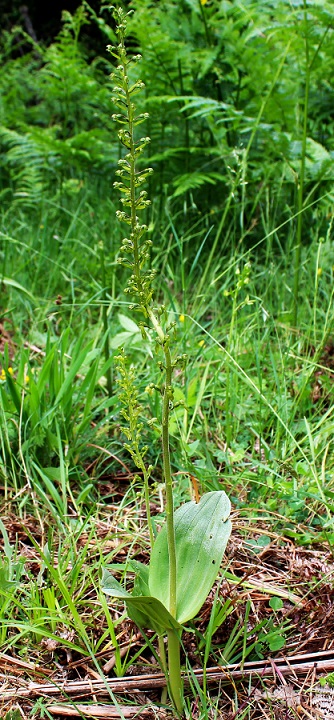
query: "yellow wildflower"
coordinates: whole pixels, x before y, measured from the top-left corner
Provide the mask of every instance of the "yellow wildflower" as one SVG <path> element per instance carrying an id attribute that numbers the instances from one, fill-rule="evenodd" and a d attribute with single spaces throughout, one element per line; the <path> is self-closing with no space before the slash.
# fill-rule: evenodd
<path id="1" fill-rule="evenodd" d="M 203 339 L 199 341 L 198 344 L 201 348 L 202 347 L 206 344 L 205 343 L 204 339 Z"/>
<path id="2" fill-rule="evenodd" d="M 0 375 L 0 380 L 5 382 L 7 375 L 9 375 L 13 376 L 14 374 L 13 368 L 12 367 L 8 367 L 7 371 L 4 369 L 2 369 Z"/>
<path id="3" fill-rule="evenodd" d="M 179 321 L 182 323 L 184 323 L 185 319 L 185 317 L 182 313 L 179 317 Z"/>
<path id="4" fill-rule="evenodd" d="M 321 276 L 323 271 L 321 267 L 318 267 L 317 272 L 317 276 L 319 277 Z"/>

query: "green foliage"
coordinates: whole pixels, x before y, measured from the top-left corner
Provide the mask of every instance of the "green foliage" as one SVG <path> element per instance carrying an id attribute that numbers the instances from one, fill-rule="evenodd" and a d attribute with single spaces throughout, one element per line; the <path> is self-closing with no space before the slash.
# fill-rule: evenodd
<path id="1" fill-rule="evenodd" d="M 86 442 L 93 411 L 100 413 L 99 405 L 103 404 L 103 397 L 96 403 L 96 384 L 106 371 L 106 366 L 99 363 L 99 351 L 92 342 L 85 344 L 82 338 L 71 344 L 69 329 L 56 341 L 48 340 L 42 364 L 29 362 L 29 352 L 22 350 L 17 371 L 8 365 L 8 357 L 3 359 L 3 368 L 0 383 L 0 411 L 3 425 L 7 430 L 3 437 L 0 457 L 4 475 L 17 487 L 20 483 L 19 478 L 25 475 L 27 467 L 37 470 L 38 485 L 46 486 L 41 492 L 49 491 L 61 514 L 66 514 L 66 499 L 69 489 L 64 473 L 79 455 Z M 58 484 L 61 488 L 62 501 L 57 489 Z M 66 448 L 66 463 L 63 456 L 64 448 Z"/>
<path id="2" fill-rule="evenodd" d="M 0 143 L 4 151 L 8 151 L 2 167 L 3 183 L 10 181 L 14 198 L 32 206 L 50 193 L 53 198 L 58 190 L 62 191 L 65 180 L 73 178 L 84 181 L 92 171 L 98 176 L 114 163 L 118 151 L 110 145 L 110 119 L 108 111 L 109 92 L 99 65 L 107 63 L 98 58 L 90 64 L 78 41 L 83 26 L 89 22 L 89 16 L 84 6 L 80 6 L 73 17 L 67 10 L 63 14 L 63 28 L 55 42 L 45 49 L 38 46 L 38 60 L 34 51 L 19 62 L 8 60 L 9 71 L 3 78 L 0 89 L 3 111 L 1 116 Z"/>
<path id="3" fill-rule="evenodd" d="M 204 495 L 199 503 L 186 503 L 174 513 L 174 498 L 171 471 L 169 428 L 170 413 L 174 406 L 173 371 L 180 358 L 172 362 L 173 336 L 169 333 L 175 323 L 166 326 L 164 305 L 158 310 L 152 308 L 154 271 L 149 269 L 149 246 L 153 243 L 146 240 L 147 227 L 140 222 L 138 214 L 148 208 L 147 192 L 140 189 L 152 170 L 137 171 L 137 163 L 147 143 L 147 138 L 135 139 L 135 128 L 147 119 L 146 114 L 138 114 L 132 97 L 145 87 L 141 81 L 131 82 L 130 73 L 140 57 L 129 57 L 125 45 L 127 16 L 121 8 L 116 8 L 114 14 L 119 45 L 108 49 L 119 64 L 113 78 L 118 83 L 114 89 L 114 102 L 121 111 L 113 116 L 121 128 L 117 135 L 127 152 L 119 162 L 121 182 L 113 184 L 123 193 L 122 202 L 127 211 L 117 211 L 117 218 L 130 227 L 130 237 L 123 239 L 121 250 L 128 256 L 119 260 L 132 271 L 125 291 L 134 296 L 136 303 L 129 307 L 144 314 L 146 327 L 151 323 L 158 343 L 163 353 L 163 362 L 157 362 L 164 375 L 163 384 L 155 386 L 162 398 L 161 438 L 162 442 L 164 479 L 166 498 L 166 524 L 154 540 L 149 503 L 148 477 L 153 468 L 145 468 L 144 458 L 148 448 L 140 445 L 143 424 L 138 422 L 140 413 L 132 370 L 127 371 L 123 355 L 119 356 L 122 394 L 121 399 L 127 408 L 121 412 L 129 425 L 125 432 L 131 443 L 126 445 L 135 463 L 143 471 L 145 490 L 146 510 L 152 548 L 149 568 L 137 565 L 137 578 L 132 595 L 128 593 L 105 571 L 102 580 L 102 589 L 109 594 L 125 599 L 129 614 L 140 627 L 149 627 L 157 632 L 160 637 L 166 633 L 168 638 L 168 680 L 170 697 L 179 716 L 184 711 L 180 667 L 180 625 L 195 615 L 200 609 L 216 578 L 231 530 L 229 519 L 230 503 L 224 491 L 217 491 Z M 165 652 L 160 641 L 160 666 L 165 670 Z M 146 339 L 147 329 L 142 323 L 142 336 Z"/>
<path id="4" fill-rule="evenodd" d="M 331 155 L 334 151 L 328 85 L 323 67 L 330 78 L 333 67 L 332 40 L 333 9 L 330 3 L 297 2 L 292 9 L 286 0 L 276 3 L 274 16 L 270 5 L 254 3 L 221 3 L 217 0 L 204 4 L 166 0 L 152 5 L 148 0 L 135 0 L 130 26 L 131 44 L 142 53 L 141 76 L 151 90 L 136 99 L 137 107 L 152 142 L 151 163 L 155 170 L 154 217 L 161 214 L 164 198 L 170 197 L 176 209 L 182 201 L 189 220 L 207 212 L 217 213 L 233 191 L 233 198 L 227 214 L 242 234 L 251 228 L 253 245 L 263 237 L 259 220 L 268 200 L 275 198 L 276 210 L 282 217 L 293 206 L 299 185 L 304 136 L 308 149 L 305 176 L 304 199 L 322 196 L 331 190 Z M 57 39 L 47 48 L 33 46 L 32 52 L 13 60 L 17 35 L 2 38 L 7 67 L 0 82 L 2 146 L 10 152 L 3 166 L 3 185 L 9 177 L 17 200 L 30 197 L 33 206 L 34 176 L 36 197 L 58 191 L 69 177 L 89 183 L 92 173 L 106 188 L 117 162 L 118 148 L 110 139 L 112 131 L 108 105 L 110 89 L 104 78 L 108 63 L 98 55 L 91 61 L 80 39 L 83 30 L 92 22 L 109 42 L 115 37 L 104 9 L 99 17 L 85 2 L 73 15 L 66 11 L 63 15 L 63 27 Z M 310 83 L 306 113 L 304 85 L 308 67 Z M 307 120 L 307 135 L 303 126 L 305 116 Z M 236 210 L 240 202 L 243 206 L 241 214 Z"/>
<path id="5" fill-rule="evenodd" d="M 292 203 L 299 172 L 292 174 L 290 162 L 300 136 L 299 119 L 305 58 L 301 53 L 306 32 L 309 37 L 316 88 L 308 111 L 310 116 L 319 114 L 319 103 L 326 93 L 324 80 L 319 69 L 333 62 L 330 46 L 332 31 L 333 10 L 327 2 L 325 11 L 316 3 L 307 3 L 307 24 L 303 14 L 303 3 L 297 3 L 293 9 L 284 1 L 276 4 L 274 17 L 270 5 L 254 3 L 224 3 L 212 2 L 208 4 L 164 2 L 152 7 L 151 3 L 139 0 L 134 3 L 136 11 L 131 22 L 131 30 L 136 36 L 143 54 L 142 79 L 150 84 L 150 95 L 145 104 L 151 110 L 150 133 L 154 146 L 159 148 L 150 160 L 160 164 L 161 191 L 166 183 L 175 185 L 174 195 L 185 195 L 204 183 L 216 183 L 217 193 L 210 187 L 190 195 L 190 206 L 195 202 L 202 212 L 209 197 L 211 212 L 215 207 L 219 194 L 225 198 L 232 187 L 236 204 L 243 200 L 247 203 L 240 219 L 241 233 L 257 215 L 256 206 L 264 201 L 263 191 L 269 181 L 275 193 L 283 176 L 284 185 L 280 184 L 281 208 Z M 311 137 L 322 146 L 324 134 Z M 243 191 L 247 182 L 247 197 Z"/>
<path id="6" fill-rule="evenodd" d="M 129 607 L 130 615 L 141 627 L 154 629 L 159 635 L 169 629 L 177 629 L 197 614 L 202 606 L 217 576 L 217 570 L 220 566 L 231 530 L 231 524 L 228 519 L 230 512 L 230 504 L 225 493 L 221 491 L 204 494 L 199 503 L 189 502 L 182 505 L 175 513 L 175 532 L 177 572 L 177 603 L 175 620 L 170 613 L 169 584 L 169 562 L 166 524 L 160 531 L 155 541 L 151 555 L 149 567 L 136 562 L 132 566 L 136 574 L 136 580 L 131 597 L 105 568 L 103 573 L 102 588 L 105 593 L 114 597 L 123 597 Z M 132 606 L 141 612 L 140 617 L 133 614 Z"/>
<path id="7" fill-rule="evenodd" d="M 270 537 L 272 529 L 302 545 L 334 544 L 333 427 L 333 176 L 334 131 L 331 82 L 334 70 L 332 2 L 307 0 L 264 2 L 211 0 L 202 5 L 198 0 L 133 0 L 127 35 L 128 59 L 141 53 L 141 63 L 128 62 L 128 87 L 117 69 L 118 60 L 100 49 L 115 42 L 114 22 L 107 8 L 95 13 L 85 2 L 75 14 L 64 13 L 62 30 L 49 46 L 34 43 L 19 27 L 1 33 L 0 123 L 1 263 L 0 372 L 0 477 L 4 526 L 14 514 L 37 534 L 30 539 L 40 563 L 20 558 L 18 546 L 2 532 L 4 549 L 0 561 L 1 650 L 11 647 L 22 659 L 40 654 L 42 637 L 56 644 L 55 660 L 65 649 L 91 658 L 97 670 L 97 654 L 114 653 L 116 675 L 124 673 L 146 647 L 156 653 L 151 633 L 138 650 L 122 645 L 124 616 L 109 603 L 98 585 L 92 596 L 101 563 L 113 572 L 130 574 L 120 582 L 106 574 L 110 594 L 124 599 L 128 615 L 142 627 L 166 628 L 176 679 L 183 616 L 177 614 L 178 581 L 173 614 L 169 603 L 164 471 L 161 432 L 168 425 L 171 452 L 167 469 L 175 507 L 175 534 L 183 509 L 198 507 L 188 499 L 225 489 L 246 526 L 260 516 Z M 236 608 L 222 594 L 218 582 L 207 627 L 200 617 L 191 624 L 204 665 L 246 661 L 280 651 L 291 629 L 283 619 L 290 596 L 282 585 L 266 604 L 266 617 L 253 625 L 243 591 Z M 150 586 L 151 563 L 140 565 L 148 545 L 147 522 L 153 561 L 161 544 L 165 579 Z M 124 92 L 135 102 L 133 145 L 121 121 L 119 138 L 111 114 L 124 121 Z M 186 660 L 203 718 L 209 716 L 208 699 Z M 256 563 L 269 537 L 243 543 Z M 124 201 L 122 226 L 113 220 L 119 190 Z M 293 314 L 294 277 L 298 277 L 298 317 Z M 118 76 L 113 105 L 110 71 Z M 235 587 L 241 579 L 225 570 L 226 579 Z M 131 217 L 131 181 L 138 211 Z M 157 639 L 165 673 L 164 642 Z M 196 608 L 210 585 L 203 582 Z M 73 640 L 63 637 L 63 630 L 77 633 Z M 139 66 L 145 89 L 137 86 Z M 170 696 L 179 699 L 177 681 Z"/>
<path id="8" fill-rule="evenodd" d="M 204 494 L 198 503 L 192 501 L 181 506 L 175 513 L 175 531 L 177 574 L 177 587 L 176 618 L 181 625 L 193 618 L 200 610 L 217 576 L 217 571 L 221 564 L 231 530 L 231 524 L 229 520 L 230 510 L 230 503 L 223 490 Z M 148 582 L 151 594 L 159 599 L 168 607 L 170 602 L 168 581 L 169 573 L 169 561 L 166 524 L 156 538 L 151 556 Z"/>

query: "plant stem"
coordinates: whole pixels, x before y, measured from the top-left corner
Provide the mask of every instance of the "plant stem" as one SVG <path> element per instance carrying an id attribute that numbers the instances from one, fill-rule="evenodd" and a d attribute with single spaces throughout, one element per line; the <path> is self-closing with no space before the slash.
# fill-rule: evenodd
<path id="1" fill-rule="evenodd" d="M 182 716 L 183 710 L 183 698 L 182 683 L 180 661 L 180 639 L 178 633 L 174 630 L 167 630 L 168 642 L 168 657 L 169 679 L 169 689 L 172 700 L 178 714 Z"/>
<path id="2" fill-rule="evenodd" d="M 164 354 L 165 381 L 161 388 L 162 402 L 162 420 L 161 425 L 163 464 L 166 498 L 166 518 L 169 561 L 169 612 L 176 619 L 176 552 L 174 518 L 173 487 L 170 458 L 169 435 L 169 422 L 173 399 L 172 377 L 173 367 L 169 345 L 170 339 L 160 320 L 164 311 L 157 313 L 152 309 L 152 291 L 150 285 L 153 275 L 142 269 L 145 260 L 148 256 L 147 249 L 141 239 L 147 228 L 139 224 L 137 211 L 145 208 L 147 204 L 145 200 L 146 192 L 140 191 L 136 195 L 136 188 L 140 186 L 139 178 L 140 174 L 136 172 L 136 160 L 143 147 L 136 143 L 134 131 L 139 118 L 135 114 L 135 107 L 131 99 L 134 87 L 130 85 L 128 74 L 129 61 L 127 57 L 124 42 L 124 15 L 119 26 L 119 55 L 115 55 L 120 62 L 118 69 L 121 86 L 115 88 L 118 99 L 118 105 L 122 111 L 121 122 L 127 126 L 127 130 L 120 131 L 119 136 L 128 151 L 125 161 L 127 177 L 121 188 L 125 195 L 125 206 L 130 208 L 129 214 L 122 217 L 131 227 L 130 239 L 124 239 L 123 247 L 127 253 L 130 246 L 133 257 L 132 272 L 128 288 L 136 297 L 138 303 L 137 309 L 141 310 L 145 318 L 145 325 L 149 320 Z M 168 667 L 170 695 L 178 715 L 182 714 L 183 705 L 180 663 L 180 636 L 174 631 L 168 631 Z M 151 529 L 149 501 L 148 475 L 143 459 L 142 462 L 145 484 L 145 498 L 147 515 L 150 529 L 151 545 L 153 540 Z M 162 668 L 166 671 L 166 659 L 163 641 L 159 639 L 159 644 Z M 124 176 L 124 164 L 119 175 Z M 143 333 L 145 333 L 144 323 L 142 325 Z M 123 11 L 119 11 L 120 19 Z M 138 461 L 140 454 L 138 449 Z M 142 142 L 146 142 L 145 137 Z"/>
<path id="3" fill-rule="evenodd" d="M 154 541 L 154 536 L 152 522 L 151 518 L 151 514 L 149 502 L 149 488 L 148 479 L 149 479 L 147 474 L 146 472 L 145 479 L 145 483 L 144 487 L 145 493 L 145 506 L 147 518 L 148 525 L 149 529 L 150 543 L 151 548 L 153 547 Z"/>
<path id="4" fill-rule="evenodd" d="M 231 405 L 232 391 L 230 386 L 231 378 L 231 370 L 230 363 L 227 361 L 226 368 L 226 387 L 225 410 L 225 416 L 226 428 L 225 432 L 227 449 L 229 449 L 231 445 L 232 437 L 234 433 L 234 429 L 232 423 L 233 421 L 231 409 Z M 234 338 L 238 336 L 235 332 L 235 325 L 237 310 L 237 300 L 238 296 L 236 290 L 233 296 L 233 301 L 230 326 L 229 330 L 228 349 L 229 354 L 233 356 L 235 349 L 235 345 Z"/>
<path id="5" fill-rule="evenodd" d="M 296 243 L 294 267 L 293 300 L 293 315 L 292 322 L 294 327 L 297 327 L 300 274 L 301 255 L 302 243 L 303 204 L 304 181 L 305 173 L 307 135 L 308 114 L 309 94 L 311 71 L 309 59 L 309 46 L 307 32 L 307 2 L 304 0 L 305 45 L 306 76 L 305 77 L 305 87 L 303 107 L 303 128 L 301 154 L 300 175 L 299 179 L 297 207 L 298 212 L 297 221 Z"/>
<path id="6" fill-rule="evenodd" d="M 172 402 L 172 363 L 168 340 L 159 322 L 150 308 L 148 314 L 162 344 L 165 358 L 165 370 L 166 374 L 163 392 L 162 427 L 163 470 L 164 474 L 166 498 L 166 515 L 167 537 L 169 556 L 169 610 L 172 616 L 176 618 L 176 551 L 174 517 L 173 490 L 170 458 L 169 435 L 169 426 L 170 406 Z M 170 695 L 178 714 L 182 715 L 183 705 L 183 699 L 180 660 L 180 639 L 175 630 L 167 631 L 168 639 L 168 670 Z"/>
<path id="7" fill-rule="evenodd" d="M 138 466 L 141 470 L 143 474 L 144 482 L 144 493 L 146 514 L 147 522 L 149 531 L 150 543 L 151 548 L 153 548 L 154 540 L 154 536 L 152 523 L 151 516 L 150 503 L 149 490 L 149 486 L 150 468 L 146 467 L 144 460 L 139 463 L 138 461 Z M 138 459 L 140 455 L 139 447 L 138 448 Z"/>
<path id="8" fill-rule="evenodd" d="M 170 461 L 169 438 L 169 424 L 170 404 L 172 400 L 172 367 L 170 351 L 167 343 L 165 343 L 164 348 L 166 366 L 166 383 L 163 396 L 162 433 L 163 462 L 166 496 L 166 514 L 167 534 L 169 557 L 169 609 L 171 614 L 176 618 L 176 552 L 172 478 Z M 182 684 L 180 662 L 180 639 L 178 633 L 171 629 L 168 633 L 168 661 L 170 694 L 173 702 L 178 713 L 181 715 L 183 708 L 183 701 Z"/>
<path id="9" fill-rule="evenodd" d="M 199 1 L 199 6 L 204 26 L 206 38 L 208 46 L 208 47 L 212 47 L 212 41 L 210 35 L 205 12 L 203 4 Z"/>
<path id="10" fill-rule="evenodd" d="M 166 494 L 166 513 L 169 555 L 169 570 L 170 576 L 169 591 L 170 613 L 176 618 L 176 559 L 172 481 L 169 446 L 169 422 L 170 406 L 172 402 L 172 364 L 169 346 L 169 338 L 151 307 L 145 299 L 144 284 L 142 279 L 138 237 L 136 233 L 138 222 L 136 211 L 136 147 L 134 135 L 134 106 L 131 100 L 127 71 L 127 63 L 125 59 L 122 64 L 122 70 L 123 76 L 126 80 L 124 87 L 126 99 L 127 118 L 129 145 L 129 164 L 130 168 L 129 179 L 131 226 L 131 236 L 133 240 L 133 266 L 139 302 L 145 316 L 150 319 L 164 352 L 166 377 L 163 389 L 162 432 L 163 465 Z M 148 503 L 148 497 L 146 497 L 146 506 Z"/>
<path id="11" fill-rule="evenodd" d="M 169 612 L 176 618 L 176 552 L 175 539 L 174 516 L 173 492 L 171 466 L 170 459 L 169 436 L 169 426 L 170 406 L 172 402 L 172 364 L 169 346 L 169 340 L 157 318 L 151 308 L 147 308 L 147 312 L 161 344 L 163 348 L 165 359 L 165 370 L 166 374 L 163 392 L 162 423 L 162 436 L 163 468 L 165 484 L 166 498 L 166 518 L 169 556 Z"/>
<path id="12" fill-rule="evenodd" d="M 171 357 L 169 348 L 165 345 L 164 350 L 166 365 L 166 383 L 163 396 L 162 431 L 163 464 L 166 495 L 166 514 L 167 532 L 169 555 L 169 609 L 171 614 L 176 618 L 176 554 L 175 539 L 174 518 L 173 495 L 169 442 L 169 419 L 172 388 L 172 370 Z"/>
<path id="13" fill-rule="evenodd" d="M 105 252 L 103 240 L 100 245 L 101 274 L 103 291 L 102 296 L 102 314 L 104 337 L 104 344 L 103 346 L 106 363 L 110 360 L 109 329 L 108 319 L 107 302 L 106 282 L 105 261 Z M 109 366 L 106 371 L 106 380 L 108 396 L 111 398 L 113 394 L 112 377 L 112 373 L 111 366 Z"/>
<path id="14" fill-rule="evenodd" d="M 161 667 L 165 675 L 167 682 L 168 680 L 168 672 L 166 658 L 166 654 L 164 640 L 164 636 L 159 634 L 158 638 L 159 654 Z M 167 697 L 167 689 L 165 686 L 162 691 L 161 698 L 161 703 L 166 705 Z"/>

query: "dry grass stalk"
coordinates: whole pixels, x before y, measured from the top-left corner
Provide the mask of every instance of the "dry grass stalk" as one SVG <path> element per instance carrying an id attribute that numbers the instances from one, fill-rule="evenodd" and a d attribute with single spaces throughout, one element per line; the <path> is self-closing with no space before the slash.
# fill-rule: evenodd
<path id="1" fill-rule="evenodd" d="M 108 695 L 108 688 L 114 693 L 131 693 L 147 691 L 165 686 L 165 678 L 162 673 L 101 680 L 84 680 L 59 682 L 59 684 L 49 682 L 45 683 L 32 682 L 10 688 L 4 683 L 0 689 L 2 700 L 13 698 L 52 697 L 74 696 L 77 698 L 90 696 L 93 694 L 100 697 Z M 313 670 L 317 672 L 329 672 L 334 671 L 334 651 L 323 652 L 277 658 L 273 661 L 259 661 L 244 663 L 243 669 L 238 665 L 228 665 L 224 667 L 213 667 L 207 669 L 207 683 L 213 685 L 219 683 L 229 683 L 246 678 L 282 676 L 299 676 L 306 675 Z M 201 684 L 203 677 L 203 670 L 194 670 L 193 673 Z M 187 685 L 187 676 L 183 680 Z"/>
<path id="2" fill-rule="evenodd" d="M 130 706 L 132 707 L 121 706 L 120 711 L 112 705 L 88 705 L 76 704 L 74 708 L 72 704 L 67 705 L 52 705 L 48 706 L 48 712 L 52 714 L 57 715 L 72 717 L 82 716 L 98 718 L 112 719 L 124 717 L 125 718 L 152 718 L 152 710 L 144 708 L 141 706 Z M 155 717 L 159 717 L 157 714 Z"/>

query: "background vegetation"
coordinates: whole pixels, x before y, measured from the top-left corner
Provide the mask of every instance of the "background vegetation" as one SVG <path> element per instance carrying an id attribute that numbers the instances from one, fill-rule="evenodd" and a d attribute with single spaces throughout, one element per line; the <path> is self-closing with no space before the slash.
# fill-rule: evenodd
<path id="1" fill-rule="evenodd" d="M 154 168 L 148 190 L 152 203 L 147 214 L 157 289 L 176 323 L 180 352 L 188 354 L 186 373 L 176 392 L 186 405 L 175 410 L 171 423 L 177 501 L 187 498 L 195 481 L 201 491 L 224 488 L 241 515 L 262 513 L 300 543 L 334 542 L 333 511 L 333 215 L 334 119 L 332 103 L 334 70 L 333 5 L 325 0 L 273 0 L 269 2 L 214 0 L 132 0 L 129 49 L 142 54 L 140 72 L 147 89 L 138 98 L 140 112 L 150 113 L 141 133 L 152 138 L 143 163 Z M 55 615 L 65 595 L 69 604 L 65 624 L 76 610 L 70 592 L 85 593 L 95 573 L 85 565 L 89 541 L 73 565 L 72 553 L 81 534 L 96 532 L 96 519 L 110 504 L 120 523 L 123 509 L 137 539 L 145 529 L 141 513 L 141 484 L 133 478 L 132 462 L 124 447 L 113 356 L 124 346 L 135 367 L 136 386 L 143 406 L 143 435 L 153 467 L 152 496 L 158 508 L 161 476 L 161 451 L 158 432 L 146 421 L 160 414 L 157 398 L 144 392 L 158 371 L 146 361 L 155 351 L 147 337 L 144 341 L 123 293 L 125 271 L 117 265 L 121 234 L 114 215 L 119 203 L 113 184 L 121 150 L 111 117 L 112 61 L 104 46 L 116 42 L 109 8 L 93 9 L 84 1 L 73 15 L 64 10 L 61 33 L 49 44 L 38 43 L 19 25 L 3 31 L 1 38 L 0 116 L 1 282 L 0 475 L 5 514 L 31 515 L 38 519 L 44 567 L 49 575 L 49 594 L 38 588 L 38 601 L 22 580 L 23 565 L 7 543 L 2 568 L 4 598 L 2 641 L 19 647 L 25 632 L 55 631 Z M 50 526 L 60 548 L 65 542 L 68 562 L 59 577 L 51 559 Z M 9 588 L 18 594 L 21 603 L 14 623 Z M 81 618 L 79 646 L 93 648 Z M 36 618 L 31 608 L 42 607 Z"/>

